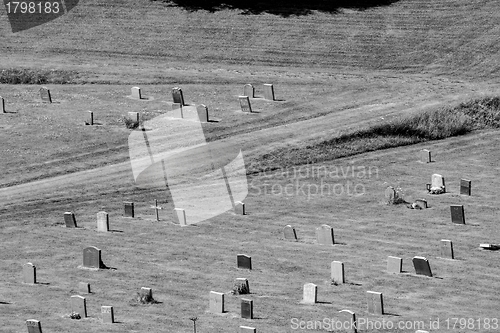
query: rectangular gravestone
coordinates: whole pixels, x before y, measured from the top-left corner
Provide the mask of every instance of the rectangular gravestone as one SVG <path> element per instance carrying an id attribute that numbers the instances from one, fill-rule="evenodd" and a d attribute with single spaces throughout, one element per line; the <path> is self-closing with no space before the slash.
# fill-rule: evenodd
<path id="1" fill-rule="evenodd" d="M 224 313 L 225 309 L 224 308 L 224 293 L 214 292 L 215 291 L 210 291 L 209 304 L 209 308 L 211 313 Z"/>
<path id="2" fill-rule="evenodd" d="M 339 311 L 339 320 L 341 323 L 341 327 L 343 332 L 357 333 L 357 329 L 358 325 L 356 315 L 353 311 L 349 310 L 343 310 Z"/>
<path id="3" fill-rule="evenodd" d="M 175 208 L 174 211 L 175 217 L 176 217 L 178 221 L 181 226 L 187 226 L 187 222 L 185 210 L 180 208 Z"/>
<path id="4" fill-rule="evenodd" d="M 132 87 L 131 90 L 131 97 L 137 99 L 141 99 L 142 97 L 141 93 L 141 89 L 138 87 Z"/>
<path id="5" fill-rule="evenodd" d="M 71 306 L 72 312 L 74 312 L 80 314 L 81 318 L 86 318 L 87 316 L 86 301 L 85 297 L 83 297 L 79 295 L 73 295 L 75 296 L 71 296 Z"/>
<path id="6" fill-rule="evenodd" d="M 23 282 L 29 284 L 36 284 L 36 267 L 31 263 L 27 263 L 23 265 Z"/>
<path id="7" fill-rule="evenodd" d="M 244 203 L 239 201 L 235 201 L 235 213 L 239 215 L 246 215 L 245 212 L 245 205 Z"/>
<path id="8" fill-rule="evenodd" d="M 431 178 L 431 188 L 438 187 L 445 189 L 445 181 L 443 176 L 439 174 L 433 174 Z"/>
<path id="9" fill-rule="evenodd" d="M 388 256 L 387 265 L 387 271 L 390 273 L 398 273 L 398 274 L 402 272 L 402 265 L 403 259 L 398 257 L 390 256 Z"/>
<path id="10" fill-rule="evenodd" d="M 233 288 L 233 292 L 236 294 L 250 294 L 249 284 L 248 279 L 244 278 L 236 278 L 236 280 Z"/>
<path id="11" fill-rule="evenodd" d="M 382 293 L 378 292 L 371 291 L 367 291 L 367 295 L 368 311 L 369 314 L 382 315 L 384 314 L 383 300 L 383 296 Z"/>
<path id="12" fill-rule="evenodd" d="M 252 110 L 249 98 L 248 96 L 240 96 L 238 97 L 241 109 L 242 112 L 251 113 L 252 111 Z"/>
<path id="13" fill-rule="evenodd" d="M 112 306 L 101 306 L 101 310 L 102 318 L 103 323 L 114 323 L 114 310 Z"/>
<path id="14" fill-rule="evenodd" d="M 317 228 L 316 231 L 316 236 L 318 244 L 325 245 L 333 245 L 334 243 L 334 234 L 333 229 L 329 225 L 323 224 L 323 225 Z"/>
<path id="15" fill-rule="evenodd" d="M 206 105 L 202 104 L 196 107 L 197 113 L 198 113 L 198 117 L 200 122 L 209 122 L 209 119 L 208 108 Z"/>
<path id="16" fill-rule="evenodd" d="M 0 95 L 0 109 L 1 113 L 6 113 L 5 106 L 5 102 L 4 97 L 3 99 Z"/>
<path id="17" fill-rule="evenodd" d="M 178 87 L 174 87 L 172 90 L 172 94 L 173 102 L 175 103 L 179 103 L 181 107 L 185 105 L 183 96 L 182 89 Z"/>
<path id="18" fill-rule="evenodd" d="M 173 103 L 172 106 L 172 117 L 180 119 L 184 118 L 184 115 L 183 106 L 180 105 L 182 104 L 177 103 Z"/>
<path id="19" fill-rule="evenodd" d="M 463 205 L 452 205 L 450 206 L 451 214 L 451 219 L 453 223 L 460 224 L 465 224 L 465 220 L 464 209 Z"/>
<path id="20" fill-rule="evenodd" d="M 465 195 L 471 196 L 471 181 L 466 179 L 461 179 L 460 184 L 460 194 Z"/>
<path id="21" fill-rule="evenodd" d="M 88 247 L 83 250 L 83 267 L 97 269 L 102 268 L 101 251 L 101 250 L 95 247 L 91 246 L 92 247 Z"/>
<path id="22" fill-rule="evenodd" d="M 344 267 L 344 263 L 339 261 L 332 261 L 331 264 L 331 278 L 334 283 L 341 284 L 345 283 Z"/>
<path id="23" fill-rule="evenodd" d="M 454 259 L 454 254 L 452 241 L 450 240 L 448 240 L 442 239 L 441 242 L 440 251 L 441 258 Z"/>
<path id="24" fill-rule="evenodd" d="M 303 285 L 303 298 L 302 303 L 307 304 L 313 304 L 317 303 L 317 285 L 316 285 L 312 283 L 308 283 Z"/>
<path id="25" fill-rule="evenodd" d="M 128 112 L 128 118 L 135 122 L 139 122 L 140 120 L 140 113 L 138 112 Z"/>
<path id="26" fill-rule="evenodd" d="M 87 125 L 92 125 L 90 126 L 94 125 L 94 116 L 93 111 L 88 111 L 88 118 L 86 122 Z"/>
<path id="27" fill-rule="evenodd" d="M 257 333 L 256 328 L 245 326 L 240 326 L 240 330 L 239 333 Z"/>
<path id="28" fill-rule="evenodd" d="M 91 293 L 90 284 L 85 282 L 79 282 L 78 289 L 79 293 L 82 294 L 89 294 Z"/>
<path id="29" fill-rule="evenodd" d="M 430 277 L 432 277 L 432 273 L 428 260 L 424 257 L 415 256 L 412 260 L 415 270 L 416 274 L 419 275 L 424 275 Z"/>
<path id="30" fill-rule="evenodd" d="M 76 228 L 77 226 L 77 225 L 74 213 L 72 212 L 65 212 L 64 215 L 65 224 L 67 228 Z"/>
<path id="31" fill-rule="evenodd" d="M 237 257 L 237 268 L 246 269 L 247 269 L 251 270 L 252 268 L 251 257 L 244 254 L 238 254 Z"/>
<path id="32" fill-rule="evenodd" d="M 125 217 L 129 217 L 134 218 L 135 214 L 134 209 L 134 203 L 132 202 L 124 202 L 124 211 Z"/>
<path id="33" fill-rule="evenodd" d="M 417 199 L 415 202 L 416 207 L 418 207 L 422 209 L 426 209 L 428 208 L 428 204 L 426 200 L 424 199 Z"/>
<path id="34" fill-rule="evenodd" d="M 40 321 L 32 319 L 30 319 L 26 321 L 26 324 L 28 329 L 28 333 L 42 333 L 42 330 Z"/>
<path id="35" fill-rule="evenodd" d="M 109 230 L 109 214 L 106 212 L 102 211 L 97 213 L 97 231 L 102 232 L 108 232 Z"/>
<path id="36" fill-rule="evenodd" d="M 254 97 L 255 90 L 252 84 L 245 84 L 244 89 L 243 95 L 241 96 L 246 96 L 250 98 L 254 98 L 255 96 Z"/>
<path id="37" fill-rule="evenodd" d="M 43 102 L 45 102 L 52 103 L 51 94 L 49 89 L 45 87 L 43 87 L 39 89 L 40 96 Z"/>
<path id="38" fill-rule="evenodd" d="M 241 318 L 249 319 L 253 319 L 253 300 L 245 299 L 241 299 Z"/>
<path id="39" fill-rule="evenodd" d="M 431 152 L 429 150 L 425 149 L 424 149 L 420 151 L 420 161 L 424 163 L 430 163 L 431 161 Z"/>
<path id="40" fill-rule="evenodd" d="M 297 241 L 297 236 L 295 228 L 290 225 L 286 225 L 283 230 L 284 238 L 288 240 L 292 240 Z"/>
<path id="41" fill-rule="evenodd" d="M 274 101 L 275 99 L 274 93 L 274 89 L 272 84 L 265 84 L 263 85 L 264 89 L 264 97 L 265 99 Z"/>

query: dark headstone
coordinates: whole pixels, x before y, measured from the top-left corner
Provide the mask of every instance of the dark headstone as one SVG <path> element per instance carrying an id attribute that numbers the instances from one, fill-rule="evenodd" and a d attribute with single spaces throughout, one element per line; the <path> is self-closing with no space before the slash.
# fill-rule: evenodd
<path id="1" fill-rule="evenodd" d="M 466 179 L 461 179 L 460 184 L 460 194 L 465 195 L 471 196 L 471 181 Z"/>
<path id="2" fill-rule="evenodd" d="M 29 284 L 36 284 L 36 267 L 31 263 L 27 263 L 23 265 L 23 282 Z"/>
<path id="3" fill-rule="evenodd" d="M 41 87 L 39 91 L 41 99 L 45 102 L 52 103 L 51 94 L 49 89 L 45 87 Z"/>
<path id="4" fill-rule="evenodd" d="M 248 96 L 240 96 L 238 97 L 242 113 L 243 112 L 251 113 L 252 111 L 251 105 Z"/>
<path id="5" fill-rule="evenodd" d="M 92 247 L 88 247 L 83 250 L 83 267 L 88 268 L 93 268 L 95 269 L 104 268 L 104 266 L 101 259 L 101 250 L 95 247 L 90 246 Z"/>
<path id="6" fill-rule="evenodd" d="M 254 92 L 255 92 L 254 88 L 252 84 L 245 84 L 244 89 L 243 95 L 241 96 L 246 96 L 250 98 L 254 98 Z"/>
<path id="7" fill-rule="evenodd" d="M 316 229 L 316 235 L 318 244 L 325 245 L 333 245 L 334 243 L 334 235 L 333 228 L 332 228 L 328 225 L 324 224 Z"/>
<path id="8" fill-rule="evenodd" d="M 454 259 L 454 254 L 452 241 L 450 240 L 446 240 L 442 239 L 441 241 L 440 254 L 442 258 Z"/>
<path id="9" fill-rule="evenodd" d="M 465 220 L 464 209 L 463 205 L 452 205 L 450 206 L 451 214 L 451 219 L 453 223 L 460 224 L 465 224 Z"/>
<path id="10" fill-rule="evenodd" d="M 238 295 L 239 294 L 250 294 L 249 284 L 248 279 L 244 278 L 237 278 L 234 285 L 233 290 L 234 294 Z"/>
<path id="11" fill-rule="evenodd" d="M 129 217 L 134 218 L 134 203 L 132 202 L 124 202 L 124 207 L 125 217 Z"/>
<path id="12" fill-rule="evenodd" d="M 264 84 L 264 97 L 265 99 L 274 101 L 275 100 L 274 89 L 272 84 Z"/>
<path id="13" fill-rule="evenodd" d="M 373 314 L 379 315 L 383 315 L 384 313 L 383 301 L 383 297 L 382 293 L 378 292 L 371 291 L 367 291 L 367 293 L 368 313 Z"/>
<path id="14" fill-rule="evenodd" d="M 244 254 L 238 254 L 237 257 L 237 266 L 238 268 L 247 269 L 251 270 L 252 268 L 251 257 Z"/>
<path id="15" fill-rule="evenodd" d="M 72 212 L 66 212 L 64 213 L 64 217 L 65 223 L 67 228 L 76 228 L 77 226 L 77 225 L 74 213 Z"/>
<path id="16" fill-rule="evenodd" d="M 178 87 L 174 87 L 172 90 L 172 94 L 173 102 L 175 103 L 179 103 L 181 107 L 185 105 L 183 96 L 182 89 Z"/>
<path id="17" fill-rule="evenodd" d="M 432 274 L 430 266 L 428 260 L 424 257 L 415 256 L 412 260 L 415 270 L 416 274 L 419 275 L 424 275 L 432 278 Z"/>
<path id="18" fill-rule="evenodd" d="M 103 323 L 114 323 L 114 311 L 112 306 L 101 306 L 101 310 L 102 318 Z"/>
<path id="19" fill-rule="evenodd" d="M 340 311 L 339 312 L 339 319 L 341 322 L 342 331 L 345 332 L 353 333 L 357 333 L 357 329 L 358 325 L 356 315 L 353 311 L 349 310 L 342 310 Z"/>
<path id="20" fill-rule="evenodd" d="M 86 318 L 87 316 L 86 301 L 85 297 L 83 297 L 79 295 L 73 295 L 75 296 L 71 296 L 71 304 L 72 312 L 80 314 L 81 318 Z"/>
<path id="21" fill-rule="evenodd" d="M 209 120 L 208 107 L 203 104 L 196 106 L 197 114 L 198 112 L 198 117 L 200 122 L 209 122 Z"/>
<path id="22" fill-rule="evenodd" d="M 241 299 L 241 318 L 249 319 L 253 319 L 253 300 L 243 299 Z"/>
<path id="23" fill-rule="evenodd" d="M 297 241 L 297 236 L 295 228 L 290 225 L 288 225 L 284 227 L 283 231 L 284 237 L 285 239 Z"/>
<path id="24" fill-rule="evenodd" d="M 28 330 L 28 333 L 42 333 L 42 330 L 40 321 L 32 319 L 30 319 L 26 321 L 26 322 Z"/>

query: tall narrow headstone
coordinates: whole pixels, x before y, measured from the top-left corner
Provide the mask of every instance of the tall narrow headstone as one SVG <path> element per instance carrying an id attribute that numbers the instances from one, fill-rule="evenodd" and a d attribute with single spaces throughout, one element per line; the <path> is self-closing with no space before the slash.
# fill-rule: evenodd
<path id="1" fill-rule="evenodd" d="M 125 217 L 129 217 L 134 218 L 135 213 L 134 210 L 134 203 L 132 202 L 124 202 L 124 211 Z"/>
<path id="2" fill-rule="evenodd" d="M 431 151 L 427 150 L 428 149 L 424 149 L 420 151 L 420 161 L 424 163 L 430 163 L 431 161 Z"/>
<path id="3" fill-rule="evenodd" d="M 159 210 L 161 210 L 164 208 L 158 205 L 158 201 L 159 200 L 155 199 L 155 205 L 154 205 L 150 207 L 155 209 L 155 213 L 156 221 L 157 221 L 161 220 L 159 218 Z"/>
<path id="4" fill-rule="evenodd" d="M 172 90 L 172 94 L 173 102 L 175 103 L 179 103 L 181 107 L 185 105 L 183 96 L 182 89 L 178 87 L 174 87 Z"/>
<path id="5" fill-rule="evenodd" d="M 295 228 L 290 225 L 286 225 L 283 230 L 284 238 L 288 240 L 292 240 L 297 241 L 297 236 Z"/>
<path id="6" fill-rule="evenodd" d="M 249 98 L 248 96 L 240 96 L 238 97 L 242 113 L 243 112 L 251 113 L 252 111 L 252 110 Z"/>
<path id="7" fill-rule="evenodd" d="M 71 304 L 72 312 L 76 312 L 76 313 L 80 314 L 81 318 L 86 318 L 87 316 L 86 301 L 85 297 L 83 297 L 79 295 L 73 295 L 75 296 L 71 296 Z"/>
<path id="8" fill-rule="evenodd" d="M 43 102 L 45 102 L 52 103 L 51 94 L 49 89 L 45 87 L 43 87 L 39 89 L 40 96 Z"/>
<path id="9" fill-rule="evenodd" d="M 329 225 L 323 224 L 323 225 L 317 228 L 316 231 L 316 235 L 318 244 L 325 245 L 333 245 L 334 243 L 334 234 L 333 229 Z"/>
<path id="10" fill-rule="evenodd" d="M 453 223 L 460 224 L 465 224 L 464 206 L 462 205 L 452 205 L 450 206 L 451 214 L 451 219 Z"/>
<path id="11" fill-rule="evenodd" d="M 36 267 L 31 263 L 27 263 L 23 265 L 23 282 L 29 284 L 36 284 Z"/>
<path id="12" fill-rule="evenodd" d="M 341 284 L 345 283 L 344 267 L 344 263 L 339 261 L 332 261 L 331 264 L 331 279 L 332 279 L 334 283 Z"/>
<path id="13" fill-rule="evenodd" d="M 252 270 L 252 266 L 251 257 L 247 255 L 243 254 L 238 254 L 237 257 L 237 268 L 246 269 Z"/>
<path id="14" fill-rule="evenodd" d="M 415 256 L 412 260 L 415 270 L 415 271 L 417 275 L 424 275 L 429 277 L 433 277 L 432 273 L 428 260 L 424 257 Z"/>
<path id="15" fill-rule="evenodd" d="M 198 105 L 197 105 L 196 109 L 198 114 L 199 121 L 202 122 L 209 122 L 209 119 L 208 108 L 206 105 L 202 104 Z"/>
<path id="16" fill-rule="evenodd" d="M 312 283 L 308 283 L 303 285 L 303 299 L 302 303 L 307 304 L 313 304 L 317 303 L 317 285 L 316 285 Z"/>
<path id="17" fill-rule="evenodd" d="M 339 311 L 339 319 L 341 322 L 342 331 L 353 333 L 357 333 L 357 329 L 358 325 L 356 315 L 353 311 L 349 310 L 343 310 Z"/>
<path id="18" fill-rule="evenodd" d="M 97 230 L 100 232 L 108 232 L 109 230 L 109 214 L 106 212 L 102 211 L 97 213 Z"/>
<path id="19" fill-rule="evenodd" d="M 255 96 L 254 97 L 255 90 L 252 84 L 245 84 L 244 89 L 243 96 L 246 96 L 250 98 L 254 98 Z"/>
<path id="20" fill-rule="evenodd" d="M 0 96 L 0 109 L 1 113 L 6 113 L 5 106 L 5 102 L 4 98 Z"/>
<path id="21" fill-rule="evenodd" d="M 239 333 L 257 333 L 256 328 L 251 327 L 247 326 L 240 326 L 240 330 Z"/>
<path id="22" fill-rule="evenodd" d="M 132 121 L 136 122 L 139 122 L 140 120 L 140 113 L 138 112 L 128 112 L 128 119 L 129 117 Z"/>
<path id="23" fill-rule="evenodd" d="M 101 250 L 95 247 L 91 246 L 92 247 L 88 247 L 83 250 L 83 267 L 88 268 L 98 269 L 103 267 L 101 256 Z"/>
<path id="24" fill-rule="evenodd" d="M 78 289 L 80 294 L 90 294 L 91 292 L 90 284 L 85 282 L 79 282 Z"/>
<path id="25" fill-rule="evenodd" d="M 390 256 L 388 256 L 387 265 L 387 271 L 390 273 L 401 273 L 402 271 L 402 265 L 403 259 L 398 257 Z"/>
<path id="26" fill-rule="evenodd" d="M 386 202 L 390 204 L 393 204 L 395 200 L 396 195 L 396 191 L 395 191 L 394 187 L 390 186 L 386 188 L 385 193 Z"/>
<path id="27" fill-rule="evenodd" d="M 241 318 L 249 319 L 253 319 L 253 300 L 245 299 L 241 299 Z"/>
<path id="28" fill-rule="evenodd" d="M 113 306 L 101 306 L 101 310 L 102 318 L 103 323 L 114 323 L 114 311 Z"/>
<path id="29" fill-rule="evenodd" d="M 172 106 L 172 110 L 173 112 L 171 113 L 172 117 L 182 119 L 184 118 L 184 114 L 183 107 L 180 103 L 173 103 Z"/>
<path id="30" fill-rule="evenodd" d="M 465 195 L 471 196 L 471 181 L 466 179 L 461 179 L 460 184 L 460 194 Z"/>
<path id="31" fill-rule="evenodd" d="M 441 258 L 454 259 L 454 254 L 452 241 L 450 240 L 448 240 L 442 239 L 441 242 L 440 251 Z"/>
<path id="32" fill-rule="evenodd" d="M 245 209 L 245 205 L 244 203 L 239 201 L 235 201 L 235 213 L 239 215 L 246 215 Z"/>
<path id="33" fill-rule="evenodd" d="M 225 309 L 224 308 L 224 293 L 215 292 L 210 290 L 209 305 L 210 312 L 215 313 L 224 313 Z"/>
<path id="34" fill-rule="evenodd" d="M 367 293 L 368 313 L 373 314 L 380 315 L 384 315 L 383 297 L 382 293 L 378 292 L 371 291 L 367 291 Z"/>
<path id="35" fill-rule="evenodd" d="M 141 99 L 142 97 L 141 93 L 141 89 L 138 87 L 132 87 L 131 90 L 131 97 L 138 99 Z"/>
<path id="36" fill-rule="evenodd" d="M 185 210 L 180 208 L 175 208 L 174 211 L 174 213 L 181 226 L 187 226 L 187 222 Z"/>
<path id="37" fill-rule="evenodd" d="M 87 124 L 90 125 L 94 125 L 94 116 L 93 111 L 88 111 L 88 119 Z"/>
<path id="38" fill-rule="evenodd" d="M 42 333 L 42 330 L 40 321 L 32 319 L 30 319 L 26 321 L 26 322 L 28 330 L 28 333 Z"/>
<path id="39" fill-rule="evenodd" d="M 431 178 L 431 188 L 436 188 L 436 187 L 445 189 L 445 181 L 443 176 L 439 174 L 433 174 Z"/>
<path id="40" fill-rule="evenodd" d="M 272 84 L 265 84 L 263 85 L 264 89 L 264 97 L 265 99 L 274 101 L 275 99 L 274 93 L 274 89 Z"/>
<path id="41" fill-rule="evenodd" d="M 65 212 L 64 215 L 65 224 L 67 228 L 76 228 L 77 226 L 77 225 L 74 213 L 72 212 Z"/>

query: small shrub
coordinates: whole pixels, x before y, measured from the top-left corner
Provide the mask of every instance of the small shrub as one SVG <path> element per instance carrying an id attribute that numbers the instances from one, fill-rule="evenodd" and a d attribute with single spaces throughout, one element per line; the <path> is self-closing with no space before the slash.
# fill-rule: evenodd
<path id="1" fill-rule="evenodd" d="M 126 127 L 126 128 L 131 129 L 135 129 L 139 127 L 140 123 L 140 121 L 134 120 L 130 118 L 126 117 L 123 117 L 123 121 Z"/>
<path id="2" fill-rule="evenodd" d="M 77 319 L 77 320 L 81 319 L 81 317 L 79 313 L 73 312 L 70 314 L 70 318 L 73 319 Z"/>
<path id="3" fill-rule="evenodd" d="M 148 294 L 142 294 L 138 292 L 137 295 L 137 302 L 141 304 L 156 304 L 157 302 L 153 297 Z"/>

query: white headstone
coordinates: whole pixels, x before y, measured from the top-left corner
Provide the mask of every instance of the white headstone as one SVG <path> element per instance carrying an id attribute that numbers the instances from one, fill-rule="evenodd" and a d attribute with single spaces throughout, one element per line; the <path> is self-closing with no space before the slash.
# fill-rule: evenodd
<path id="1" fill-rule="evenodd" d="M 138 99 L 141 99 L 141 89 L 138 87 L 132 87 L 131 90 L 131 97 Z"/>
<path id="2" fill-rule="evenodd" d="M 313 304 L 317 303 L 317 285 L 316 285 L 312 283 L 306 283 L 308 284 L 304 284 L 303 291 L 303 300 L 302 302 L 306 304 Z"/>
<path id="3" fill-rule="evenodd" d="M 101 232 L 108 232 L 109 230 L 109 214 L 103 211 L 97 213 L 97 230 Z"/>

